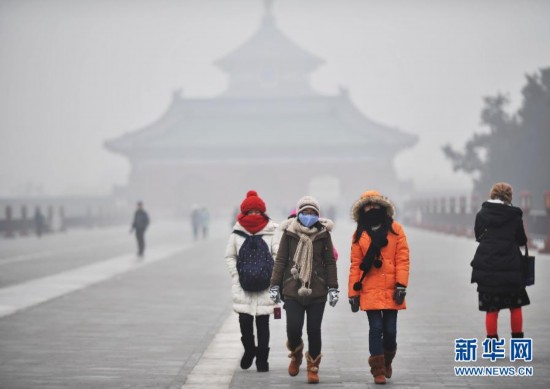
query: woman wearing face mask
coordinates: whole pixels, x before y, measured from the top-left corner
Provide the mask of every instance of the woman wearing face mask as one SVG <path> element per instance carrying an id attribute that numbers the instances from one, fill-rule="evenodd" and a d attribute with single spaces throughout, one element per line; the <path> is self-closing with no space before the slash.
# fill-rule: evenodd
<path id="1" fill-rule="evenodd" d="M 305 353 L 308 375 L 308 383 L 319 383 L 318 371 L 321 360 L 321 325 L 328 293 L 329 304 L 334 307 L 338 300 L 338 286 L 336 264 L 334 259 L 332 242 L 330 232 L 333 226 L 332 220 L 319 218 L 320 210 L 317 200 L 309 195 L 300 199 L 297 204 L 297 217 L 287 219 L 280 225 L 283 232 L 272 275 L 270 292 L 274 302 L 280 302 L 280 292 L 284 297 L 284 307 L 287 319 L 287 346 L 291 360 L 288 370 L 290 376 L 297 376 L 302 361 L 304 345 L 302 339 L 302 331 L 306 314 L 309 351 Z"/>
<path id="2" fill-rule="evenodd" d="M 376 384 L 385 384 L 392 374 L 392 361 L 396 355 L 397 314 L 398 310 L 407 308 L 404 299 L 409 276 L 409 251 L 406 236 L 401 225 L 392 219 L 395 213 L 393 204 L 385 197 L 375 191 L 364 192 L 352 208 L 352 217 L 358 224 L 352 240 L 349 282 L 349 297 L 353 313 L 360 309 L 366 311 L 369 323 L 369 364 Z"/>

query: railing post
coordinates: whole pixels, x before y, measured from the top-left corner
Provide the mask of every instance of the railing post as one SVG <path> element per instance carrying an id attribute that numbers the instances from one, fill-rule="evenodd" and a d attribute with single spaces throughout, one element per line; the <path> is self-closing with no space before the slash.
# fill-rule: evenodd
<path id="1" fill-rule="evenodd" d="M 475 216 L 480 209 L 480 203 L 479 196 L 475 193 L 471 195 L 470 202 L 470 213 L 473 215 L 472 220 L 470 226 L 467 227 L 467 236 L 473 238 L 475 235 L 473 226 L 475 221 Z"/>
<path id="2" fill-rule="evenodd" d="M 470 203 L 471 213 L 476 215 L 480 208 L 480 204 L 479 197 L 477 194 L 473 194 L 471 197 L 471 205 Z"/>
<path id="3" fill-rule="evenodd" d="M 45 230 L 46 232 L 50 233 L 54 232 L 53 229 L 54 225 L 53 224 L 53 215 L 54 217 L 53 206 L 51 205 L 50 204 L 47 208 L 47 214 Z"/>
<path id="4" fill-rule="evenodd" d="M 431 209 L 430 226 L 430 230 L 437 230 L 437 220 L 439 212 L 439 203 L 437 198 L 432 198 L 431 201 Z"/>
<path id="5" fill-rule="evenodd" d="M 447 221 L 447 228 L 449 233 L 456 235 L 458 234 L 459 226 L 457 223 L 458 219 L 456 216 L 456 197 L 453 196 L 449 198 L 449 213 L 446 219 Z"/>
<path id="6" fill-rule="evenodd" d="M 13 227 L 13 223 L 12 216 L 13 218 L 12 210 L 11 206 L 7 205 L 5 209 L 5 213 L 6 221 L 5 219 L 6 224 L 5 237 L 14 237 Z"/>
<path id="7" fill-rule="evenodd" d="M 59 227 L 61 232 L 65 232 L 66 231 L 65 216 L 64 206 L 59 206 L 58 213 L 60 222 L 60 226 Z"/>
<path id="8" fill-rule="evenodd" d="M 466 214 L 466 196 L 460 196 L 459 201 L 459 210 L 461 214 Z"/>
<path id="9" fill-rule="evenodd" d="M 441 232 L 447 233 L 447 227 L 448 227 L 446 223 L 447 215 L 447 198 L 445 197 L 441 197 L 440 200 L 440 206 L 439 225 L 438 230 Z"/>
<path id="10" fill-rule="evenodd" d="M 28 235 L 29 220 L 28 219 L 27 207 L 24 204 L 21 208 L 21 217 L 20 234 L 24 236 Z"/>
<path id="11" fill-rule="evenodd" d="M 86 209 L 86 214 L 85 219 L 86 221 L 85 223 L 89 229 L 93 227 L 93 220 L 92 211 L 90 206 L 89 205 Z"/>
<path id="12" fill-rule="evenodd" d="M 449 200 L 449 206 L 450 214 L 456 214 L 456 198 L 454 197 L 450 197 Z"/>
<path id="13" fill-rule="evenodd" d="M 457 233 L 462 236 L 467 236 L 468 226 L 468 216 L 466 212 L 466 197 L 464 196 L 460 196 L 458 201 L 459 205 L 459 216 L 457 219 L 459 220 L 459 224 L 458 228 Z"/>

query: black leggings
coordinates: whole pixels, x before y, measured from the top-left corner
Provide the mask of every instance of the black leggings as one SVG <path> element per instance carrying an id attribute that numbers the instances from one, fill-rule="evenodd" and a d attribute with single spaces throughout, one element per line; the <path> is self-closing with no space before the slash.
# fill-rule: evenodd
<path id="1" fill-rule="evenodd" d="M 260 316 L 255 316 L 256 320 L 256 326 L 258 342 L 258 348 L 265 349 L 263 348 L 268 348 L 269 344 L 270 337 L 269 322 L 269 315 L 258 315 Z M 243 313 L 239 313 L 239 321 L 240 325 L 241 333 L 243 337 L 253 337 L 254 335 L 253 328 L 254 316 L 247 314 Z"/>
<path id="2" fill-rule="evenodd" d="M 307 325 L 308 343 L 310 356 L 314 359 L 321 353 L 321 348 L 322 344 L 321 337 L 321 325 L 326 302 L 319 302 L 303 305 L 295 300 L 287 298 L 284 305 L 287 319 L 287 334 L 289 345 L 293 350 L 302 343 L 302 332 L 305 314 L 307 313 Z"/>

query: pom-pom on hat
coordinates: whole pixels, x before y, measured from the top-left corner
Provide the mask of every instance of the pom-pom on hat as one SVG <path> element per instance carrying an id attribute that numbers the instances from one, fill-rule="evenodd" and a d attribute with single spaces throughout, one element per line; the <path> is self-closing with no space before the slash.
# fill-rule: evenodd
<path id="1" fill-rule="evenodd" d="M 246 197 L 243 201 L 240 206 L 241 213 L 245 214 L 246 213 L 252 210 L 258 210 L 265 214 L 266 210 L 266 206 L 263 200 L 258 196 L 257 192 L 253 190 L 248 190 Z"/>
<path id="2" fill-rule="evenodd" d="M 491 199 L 498 199 L 502 201 L 507 204 L 511 204 L 512 200 L 512 188 L 510 184 L 502 182 L 494 184 L 492 188 L 491 187 L 490 196 Z"/>
<path id="3" fill-rule="evenodd" d="M 317 212 L 318 216 L 320 213 L 320 209 L 318 201 L 313 197 L 311 196 L 304 196 L 298 201 L 296 209 L 298 214 L 305 210 L 306 209 L 311 209 Z"/>

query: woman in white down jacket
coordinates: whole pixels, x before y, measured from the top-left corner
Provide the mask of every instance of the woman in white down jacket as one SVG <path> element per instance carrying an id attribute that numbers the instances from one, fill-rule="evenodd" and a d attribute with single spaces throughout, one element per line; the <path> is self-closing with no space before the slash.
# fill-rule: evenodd
<path id="1" fill-rule="evenodd" d="M 244 354 L 241 360 L 241 369 L 248 369 L 256 357 L 257 372 L 265 372 L 269 371 L 268 357 L 269 353 L 269 316 L 273 312 L 275 303 L 270 299 L 268 289 L 274 259 L 277 253 L 280 237 L 276 224 L 265 214 L 266 207 L 264 202 L 255 191 L 250 190 L 240 207 L 241 212 L 238 216 L 228 243 L 225 254 L 225 260 L 232 278 L 232 287 L 233 309 L 238 313 L 241 332 L 241 340 L 244 347 Z M 254 324 L 255 318 L 258 343 L 256 348 L 253 328 Z M 239 254 L 242 255 L 239 263 Z"/>

